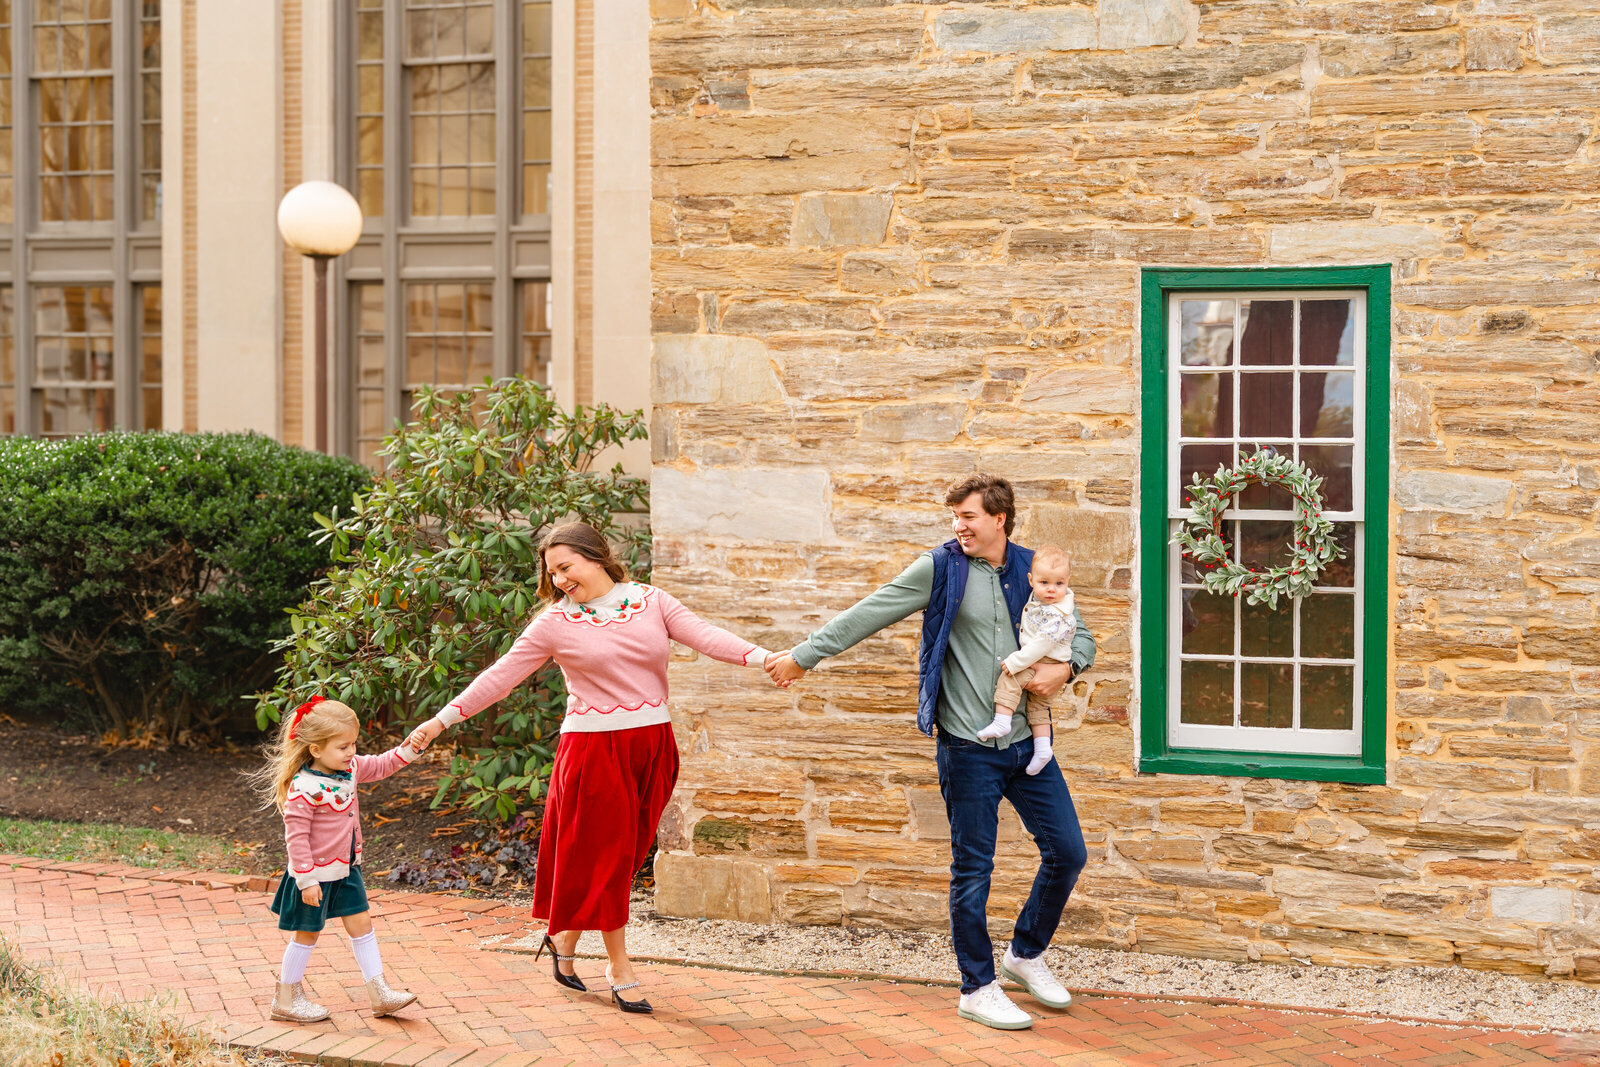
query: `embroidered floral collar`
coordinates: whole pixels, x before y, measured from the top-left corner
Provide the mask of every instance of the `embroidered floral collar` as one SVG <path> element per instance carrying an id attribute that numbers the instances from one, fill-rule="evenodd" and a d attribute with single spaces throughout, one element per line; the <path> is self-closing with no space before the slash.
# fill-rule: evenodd
<path id="1" fill-rule="evenodd" d="M 326 806 L 336 811 L 345 811 L 356 800 L 356 789 L 351 772 L 329 772 L 318 770 L 307 764 L 292 779 L 285 801 L 299 799 L 313 807 Z"/>
<path id="2" fill-rule="evenodd" d="M 564 598 L 558 606 L 564 617 L 572 622 L 597 626 L 603 626 L 615 622 L 624 622 L 643 611 L 653 590 L 649 586 L 636 582 L 616 583 L 612 591 L 603 596 L 582 604 L 574 602 L 569 598 Z"/>

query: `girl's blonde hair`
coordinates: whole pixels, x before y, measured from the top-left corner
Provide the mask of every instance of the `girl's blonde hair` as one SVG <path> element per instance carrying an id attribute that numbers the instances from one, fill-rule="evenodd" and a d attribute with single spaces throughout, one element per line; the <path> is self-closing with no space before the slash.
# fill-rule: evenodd
<path id="1" fill-rule="evenodd" d="M 267 763 L 249 777 L 262 798 L 262 807 L 282 810 L 293 776 L 310 761 L 310 746 L 323 745 L 352 728 L 359 729 L 359 719 L 351 708 L 338 701 L 315 698 L 301 715 L 300 710 L 285 716 L 274 739 L 266 748 Z"/>

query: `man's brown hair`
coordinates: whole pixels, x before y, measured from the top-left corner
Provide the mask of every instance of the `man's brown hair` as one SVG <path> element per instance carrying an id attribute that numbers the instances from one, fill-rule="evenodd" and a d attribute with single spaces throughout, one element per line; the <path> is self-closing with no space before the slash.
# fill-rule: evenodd
<path id="1" fill-rule="evenodd" d="M 989 515 L 1001 515 L 1005 516 L 1004 533 L 1009 539 L 1015 524 L 1015 508 L 1013 491 L 1009 481 L 1002 477 L 984 474 L 975 474 L 951 487 L 944 498 L 945 505 L 954 508 L 974 493 L 981 494 L 982 509 Z"/>

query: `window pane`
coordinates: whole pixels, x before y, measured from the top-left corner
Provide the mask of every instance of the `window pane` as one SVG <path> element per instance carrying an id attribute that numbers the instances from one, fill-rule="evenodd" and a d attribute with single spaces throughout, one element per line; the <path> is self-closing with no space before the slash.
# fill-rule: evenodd
<path id="1" fill-rule="evenodd" d="M 1293 435 L 1293 401 L 1294 373 L 1249 373 L 1240 375 L 1240 431 L 1242 436 L 1287 438 Z"/>
<path id="2" fill-rule="evenodd" d="M 1301 655 L 1308 658 L 1324 659 L 1349 659 L 1355 656 L 1355 621 L 1354 616 L 1355 598 L 1353 594 L 1331 593 L 1320 589 L 1301 603 Z"/>
<path id="3" fill-rule="evenodd" d="M 1185 507 L 1189 507 L 1187 489 L 1197 473 L 1202 479 L 1209 479 L 1219 467 L 1227 468 L 1233 465 L 1233 448 L 1230 444 L 1217 445 L 1185 445 L 1180 448 L 1179 465 L 1180 499 Z"/>
<path id="4" fill-rule="evenodd" d="M 1293 727 L 1294 664 L 1268 664 L 1247 662 L 1241 664 L 1240 725 L 1244 727 L 1259 727 L 1286 729 Z"/>
<path id="5" fill-rule="evenodd" d="M 1345 554 L 1342 559 L 1331 560 L 1319 573 L 1315 584 L 1319 587 L 1334 587 L 1353 588 L 1355 584 L 1356 553 L 1355 548 L 1356 537 L 1355 522 L 1335 522 L 1334 527 L 1334 540 L 1344 548 Z"/>
<path id="6" fill-rule="evenodd" d="M 1233 724 L 1233 664 L 1186 660 L 1181 662 L 1180 679 L 1180 721 L 1184 724 L 1229 726 Z"/>
<path id="7" fill-rule="evenodd" d="M 1300 361 L 1302 365 L 1327 365 L 1354 366 L 1355 318 L 1351 300 L 1308 300 L 1301 302 L 1301 340 Z"/>
<path id="8" fill-rule="evenodd" d="M 36 409 L 40 431 L 47 437 L 106 431 L 114 428 L 114 404 L 112 350 L 111 290 L 109 286 L 75 287 L 38 286 L 34 291 L 35 315 L 34 360 Z"/>
<path id="9" fill-rule="evenodd" d="M 1353 446 L 1301 446 L 1300 451 L 1301 462 L 1322 479 L 1321 493 L 1325 510 L 1335 512 L 1348 512 L 1353 510 L 1353 476 L 1352 467 L 1354 450 Z"/>
<path id="10" fill-rule="evenodd" d="M 1354 726 L 1354 668 L 1347 666 L 1316 666 L 1309 665 L 1301 667 L 1301 728 L 1308 729 L 1348 730 Z"/>
<path id="11" fill-rule="evenodd" d="M 1182 374 L 1180 382 L 1180 435 L 1186 437 L 1218 437 L 1231 438 L 1233 434 L 1233 374 Z"/>
<path id="12" fill-rule="evenodd" d="M 1203 590 L 1183 590 L 1180 596 L 1182 639 L 1182 652 L 1190 654 L 1213 655 L 1232 655 L 1234 651 L 1234 598 L 1219 594 L 1213 594 Z"/>
<path id="13" fill-rule="evenodd" d="M 1181 363 L 1186 366 L 1227 366 L 1233 363 L 1234 304 L 1233 300 L 1183 300 L 1181 304 L 1181 338 L 1180 345 Z"/>
<path id="14" fill-rule="evenodd" d="M 1290 365 L 1293 361 L 1293 322 L 1294 302 L 1290 300 L 1243 300 L 1240 309 L 1241 334 L 1240 343 L 1240 362 L 1244 365 Z"/>
<path id="15" fill-rule="evenodd" d="M 1293 521 L 1244 521 L 1238 523 L 1238 561 L 1246 567 L 1258 571 L 1277 566 L 1289 564 L 1292 552 Z"/>
<path id="16" fill-rule="evenodd" d="M 1317 373 L 1300 374 L 1300 437 L 1327 437 L 1350 438 L 1354 433 L 1354 395 L 1355 375 L 1350 372 Z"/>
<path id="17" fill-rule="evenodd" d="M 1239 600 L 1241 615 L 1241 638 L 1240 653 L 1245 656 L 1291 658 L 1294 654 L 1294 600 L 1281 597 L 1275 610 L 1264 604 L 1249 604 L 1242 596 Z"/>
<path id="18" fill-rule="evenodd" d="M 543 281 L 530 281 L 521 283 L 522 315 L 522 350 L 518 373 L 525 377 L 548 384 L 551 353 L 550 314 L 550 284 Z"/>

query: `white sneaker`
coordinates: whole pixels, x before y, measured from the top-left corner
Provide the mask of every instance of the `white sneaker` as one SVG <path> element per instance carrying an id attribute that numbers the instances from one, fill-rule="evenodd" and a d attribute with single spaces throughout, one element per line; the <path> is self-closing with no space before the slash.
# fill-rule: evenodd
<path id="1" fill-rule="evenodd" d="M 995 1029 L 1014 1030 L 1030 1028 L 1033 1023 L 1032 1017 L 1014 1004 L 995 981 L 972 992 L 961 994 L 957 1016 Z"/>
<path id="2" fill-rule="evenodd" d="M 1072 1001 L 1071 994 L 1053 976 L 1041 956 L 1030 960 L 1017 957 L 1008 945 L 1001 962 L 1001 973 L 1022 984 L 1035 999 L 1048 1007 L 1059 1009 L 1067 1009 Z"/>

